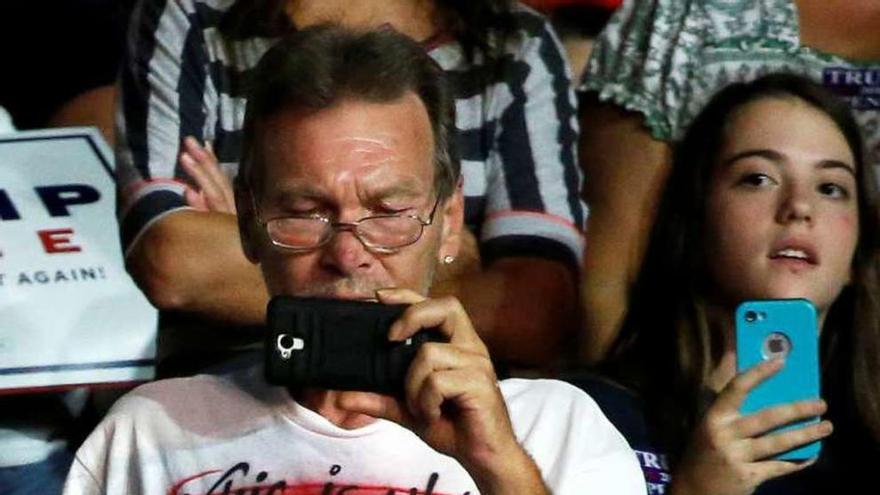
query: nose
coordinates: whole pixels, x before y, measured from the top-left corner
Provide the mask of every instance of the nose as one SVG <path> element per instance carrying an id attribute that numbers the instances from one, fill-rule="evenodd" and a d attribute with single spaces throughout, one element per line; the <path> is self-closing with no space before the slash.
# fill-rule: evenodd
<path id="1" fill-rule="evenodd" d="M 802 221 L 809 222 L 813 221 L 814 211 L 813 199 L 807 187 L 796 184 L 791 184 L 784 188 L 777 215 L 777 221 L 783 224 Z"/>
<path id="2" fill-rule="evenodd" d="M 336 228 L 331 240 L 319 249 L 323 250 L 320 258 L 322 267 L 339 274 L 345 276 L 368 270 L 372 267 L 374 260 L 373 256 L 363 243 L 356 236 L 352 226 L 341 225 Z"/>

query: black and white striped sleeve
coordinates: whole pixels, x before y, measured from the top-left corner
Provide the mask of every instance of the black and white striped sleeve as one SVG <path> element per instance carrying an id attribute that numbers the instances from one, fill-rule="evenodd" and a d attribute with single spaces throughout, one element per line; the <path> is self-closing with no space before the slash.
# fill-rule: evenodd
<path id="1" fill-rule="evenodd" d="M 209 100 L 214 92 L 208 87 L 211 83 L 207 73 L 208 58 L 195 4 L 187 0 L 142 0 L 133 12 L 120 80 L 120 92 L 116 118 L 117 137 L 116 152 L 119 209 L 123 246 L 127 253 L 142 233 L 154 222 L 166 214 L 187 207 L 183 194 L 186 187 L 178 162 L 181 141 L 184 136 L 194 136 L 202 142 L 206 125 L 215 106 Z"/>
<path id="2" fill-rule="evenodd" d="M 507 66 L 504 84 L 495 84 L 494 106 L 498 111 L 494 133 L 496 142 L 487 162 L 489 166 L 485 218 L 481 234 L 481 255 L 485 261 L 507 256 L 535 256 L 559 260 L 578 270 L 582 257 L 586 208 L 580 198 L 581 176 L 576 153 L 578 129 L 570 71 L 559 41 L 547 22 L 534 14 L 523 22 L 532 34 Z"/>

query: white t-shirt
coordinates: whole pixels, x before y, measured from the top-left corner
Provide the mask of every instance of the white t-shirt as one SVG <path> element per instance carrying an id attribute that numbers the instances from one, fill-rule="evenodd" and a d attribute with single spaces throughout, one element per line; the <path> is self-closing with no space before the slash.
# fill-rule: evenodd
<path id="1" fill-rule="evenodd" d="M 258 366 L 224 377 L 205 375 L 157 382 L 140 387 L 120 400 L 79 450 L 65 486 L 65 494 L 108 494 L 201 495 L 227 493 L 368 495 L 409 494 L 458 495 L 479 493 L 472 479 L 456 460 L 432 450 L 412 432 L 392 422 L 378 420 L 360 429 L 343 429 L 292 400 L 285 389 L 264 384 Z M 508 380 L 500 383 L 517 437 L 536 462 L 553 494 L 645 494 L 645 485 L 634 454 L 625 441 L 585 393 L 565 383 L 548 380 Z"/>

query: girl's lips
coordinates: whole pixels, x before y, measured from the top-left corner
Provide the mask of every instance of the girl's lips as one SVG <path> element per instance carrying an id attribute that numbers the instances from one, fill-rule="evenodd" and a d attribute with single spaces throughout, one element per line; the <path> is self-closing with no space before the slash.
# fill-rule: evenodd
<path id="1" fill-rule="evenodd" d="M 773 261 L 788 262 L 792 262 L 797 264 L 818 265 L 818 257 L 813 247 L 807 242 L 790 239 L 785 239 L 775 244 L 768 257 Z"/>
<path id="2" fill-rule="evenodd" d="M 771 257 L 771 263 L 775 266 L 780 266 L 791 269 L 800 270 L 813 268 L 817 265 L 808 261 L 810 260 L 788 257 Z"/>

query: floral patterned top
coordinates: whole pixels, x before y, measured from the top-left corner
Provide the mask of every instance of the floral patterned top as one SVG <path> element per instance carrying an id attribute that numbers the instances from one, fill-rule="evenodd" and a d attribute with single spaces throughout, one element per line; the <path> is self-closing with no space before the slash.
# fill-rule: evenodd
<path id="1" fill-rule="evenodd" d="M 714 93 L 729 83 L 750 80 L 771 72 L 786 71 L 804 75 L 822 83 L 827 88 L 848 100 L 863 131 L 870 163 L 880 166 L 880 62 L 854 62 L 801 45 L 797 6 L 791 0 L 627 0 L 615 14 L 597 41 L 588 64 L 579 91 L 596 91 L 602 101 L 610 101 L 644 115 L 646 125 L 655 138 L 668 142 L 680 138 L 687 126 Z"/>

